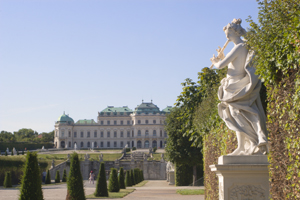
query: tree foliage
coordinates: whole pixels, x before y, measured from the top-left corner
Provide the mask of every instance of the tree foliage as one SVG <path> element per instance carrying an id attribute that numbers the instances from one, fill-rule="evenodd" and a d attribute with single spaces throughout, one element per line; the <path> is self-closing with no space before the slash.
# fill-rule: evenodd
<path id="1" fill-rule="evenodd" d="M 70 164 L 70 169 L 67 184 L 67 195 L 66 200 L 85 200 L 85 197 L 83 185 L 83 180 L 80 169 L 80 160 L 79 162 L 78 154 L 74 152 L 71 157 Z"/>
<path id="2" fill-rule="evenodd" d="M 62 178 L 62 182 L 67 182 L 67 176 L 66 169 L 64 169 Z"/>
<path id="3" fill-rule="evenodd" d="M 128 170 L 126 171 L 125 184 L 126 187 L 131 187 L 132 185 L 131 179 L 130 170 Z"/>
<path id="4" fill-rule="evenodd" d="M 97 197 L 108 197 L 108 192 L 106 179 L 105 166 L 104 162 L 103 161 L 100 165 L 100 167 L 97 179 L 96 190 L 94 194 Z"/>
<path id="5" fill-rule="evenodd" d="M 39 166 L 38 165 L 37 154 L 35 153 L 27 152 L 26 161 L 25 163 L 23 175 L 21 183 L 20 195 L 19 200 L 25 200 L 32 199 L 39 200 L 43 200 L 42 185 L 41 179 Z"/>
<path id="6" fill-rule="evenodd" d="M 118 180 L 117 169 L 113 168 L 111 168 L 111 172 L 110 175 L 108 188 L 109 192 L 119 192 L 120 189 Z"/>
<path id="7" fill-rule="evenodd" d="M 118 181 L 119 183 L 119 188 L 122 189 L 126 189 L 125 182 L 124 174 L 124 170 L 123 167 L 121 167 L 119 173 Z"/>
<path id="8" fill-rule="evenodd" d="M 12 187 L 11 174 L 10 172 L 6 172 L 4 182 L 3 183 L 3 187 L 6 188 Z"/>

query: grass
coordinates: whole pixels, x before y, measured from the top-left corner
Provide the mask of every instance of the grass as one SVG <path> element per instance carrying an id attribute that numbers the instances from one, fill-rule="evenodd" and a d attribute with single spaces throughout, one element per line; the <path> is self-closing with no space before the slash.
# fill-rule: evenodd
<path id="1" fill-rule="evenodd" d="M 204 195 L 204 189 L 178 189 L 180 190 L 176 190 L 176 193 L 183 195 Z"/>
<path id="2" fill-rule="evenodd" d="M 98 199 L 113 198 L 122 198 L 124 197 L 135 190 L 136 189 L 120 189 L 120 191 L 118 192 L 109 192 L 109 197 L 95 197 L 94 194 L 87 195 L 86 198 L 93 199 Z"/>
<path id="3" fill-rule="evenodd" d="M 136 185 L 132 186 L 135 187 L 141 187 L 145 185 L 148 181 L 145 180 L 141 182 Z"/>
<path id="4" fill-rule="evenodd" d="M 52 159 L 56 160 L 55 161 L 55 165 L 59 164 L 67 160 L 67 154 L 38 154 L 38 159 L 41 160 L 48 160 L 52 162 Z M 122 154 L 120 153 L 106 153 L 108 154 L 103 153 L 103 160 L 106 161 L 114 161 L 119 158 L 120 158 Z M 99 160 L 99 152 L 98 154 L 94 153 L 89 153 L 90 159 L 91 160 Z M 85 154 L 81 153 L 83 154 L 79 154 L 79 158 L 81 161 L 84 160 L 84 156 Z"/>

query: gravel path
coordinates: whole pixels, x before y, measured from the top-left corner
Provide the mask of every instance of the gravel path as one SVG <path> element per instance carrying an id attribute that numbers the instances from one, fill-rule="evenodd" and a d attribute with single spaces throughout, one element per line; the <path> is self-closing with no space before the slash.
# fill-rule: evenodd
<path id="1" fill-rule="evenodd" d="M 203 187 L 197 187 L 185 186 L 179 187 L 171 186 L 164 180 L 149 180 L 147 184 L 142 187 L 134 187 L 137 189 L 132 193 L 121 199 L 140 200 L 140 199 L 147 200 L 154 200 L 152 199 L 161 200 L 179 200 L 183 199 L 196 200 L 204 200 L 204 195 L 184 195 L 176 194 L 176 189 L 203 189 Z M 61 184 L 57 185 L 51 185 L 43 186 L 43 195 L 45 200 L 65 200 L 67 192 L 67 184 Z M 19 194 L 20 194 L 19 189 L 14 188 L 10 189 L 6 189 L 0 186 L 0 200 L 18 200 Z M 85 194 L 88 195 L 94 193 L 95 189 L 95 185 L 88 183 L 88 181 L 84 181 Z"/>

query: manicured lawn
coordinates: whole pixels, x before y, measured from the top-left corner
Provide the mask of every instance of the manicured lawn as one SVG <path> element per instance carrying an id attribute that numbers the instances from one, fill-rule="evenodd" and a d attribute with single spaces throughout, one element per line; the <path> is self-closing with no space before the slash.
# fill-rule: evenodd
<path id="1" fill-rule="evenodd" d="M 176 193 L 183 195 L 204 195 L 204 189 L 178 189 L 180 190 L 176 190 Z"/>
<path id="2" fill-rule="evenodd" d="M 87 195 L 86 198 L 94 199 L 109 198 L 122 198 L 124 197 L 135 190 L 136 189 L 121 189 L 120 192 L 109 192 L 109 197 L 95 197 L 94 194 Z"/>
<path id="3" fill-rule="evenodd" d="M 138 184 L 133 186 L 134 187 L 141 187 L 145 185 L 148 181 L 145 180 L 143 181 Z"/>

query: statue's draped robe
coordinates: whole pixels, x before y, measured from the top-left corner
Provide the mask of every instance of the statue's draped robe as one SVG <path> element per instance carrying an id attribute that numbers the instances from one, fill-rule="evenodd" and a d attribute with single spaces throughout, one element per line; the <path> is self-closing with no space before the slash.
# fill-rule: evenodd
<path id="1" fill-rule="evenodd" d="M 244 68 L 247 74 L 243 77 L 238 78 L 234 77 L 232 78 L 236 81 L 230 81 L 231 77 L 227 77 L 222 80 L 218 92 L 218 96 L 221 103 L 218 104 L 218 112 L 220 116 L 225 122 L 228 128 L 234 131 L 242 132 L 246 134 L 246 139 L 250 140 L 256 145 L 258 145 L 258 142 L 266 142 L 267 140 L 266 119 L 265 115 L 260 98 L 259 94 L 261 86 L 261 82 L 257 75 L 255 75 L 255 69 L 251 63 L 252 59 L 252 55 L 248 53 Z M 265 141 L 258 141 L 258 135 L 261 134 Z M 245 148 L 247 151 L 248 144 Z"/>

